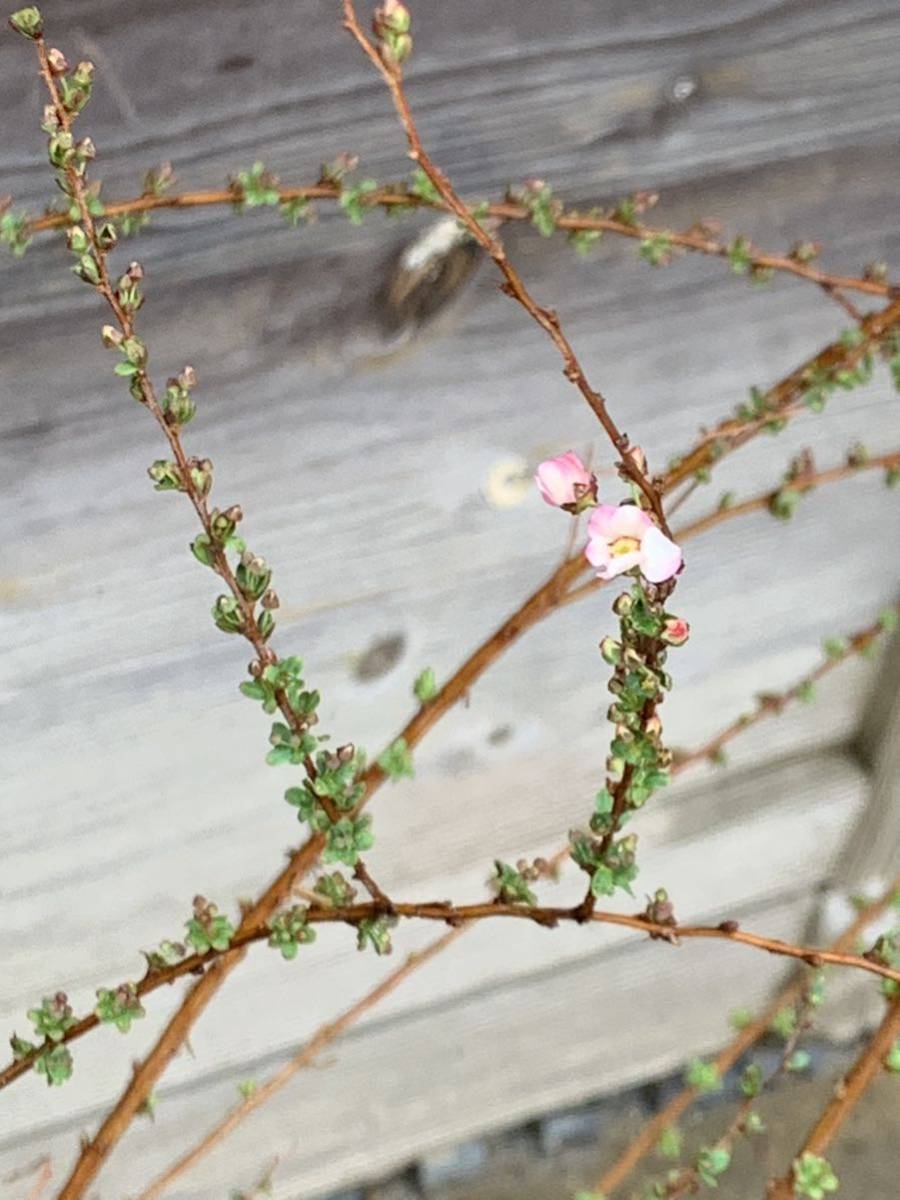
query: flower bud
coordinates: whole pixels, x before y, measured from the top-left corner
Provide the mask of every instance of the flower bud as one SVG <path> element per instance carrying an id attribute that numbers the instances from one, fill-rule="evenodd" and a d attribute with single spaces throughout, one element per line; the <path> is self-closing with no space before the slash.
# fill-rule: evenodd
<path id="1" fill-rule="evenodd" d="M 63 53 L 57 48 L 52 48 L 47 51 L 47 59 L 51 72 L 55 75 L 60 75 L 65 73 L 68 69 L 68 63 Z"/>
<path id="2" fill-rule="evenodd" d="M 662 641 L 673 646 L 681 646 L 688 640 L 690 632 L 689 624 L 684 619 L 672 616 L 667 616 L 664 622 L 663 628 L 659 636 Z"/>
<path id="3" fill-rule="evenodd" d="M 373 14 L 373 31 L 379 42 L 379 48 L 383 57 L 387 62 L 399 65 L 408 59 L 412 50 L 412 40 L 409 32 L 411 24 L 411 13 L 400 0 L 384 0 Z"/>
<path id="4" fill-rule="evenodd" d="M 596 477 L 572 450 L 564 454 L 540 463 L 534 477 L 539 491 L 545 502 L 573 513 L 578 513 L 596 504 L 597 490 Z"/>
<path id="5" fill-rule="evenodd" d="M 9 19 L 10 26 L 22 35 L 31 39 L 37 39 L 43 33 L 43 20 L 39 9 L 34 6 L 28 6 L 13 13 Z"/>
<path id="6" fill-rule="evenodd" d="M 114 326 L 107 324 L 102 327 L 101 334 L 101 339 L 104 346 L 109 349 L 114 349 L 118 348 L 123 344 L 124 338 L 122 333 Z"/>
<path id="7" fill-rule="evenodd" d="M 611 665 L 615 666 L 622 662 L 622 645 L 612 637 L 608 636 L 603 638 L 599 644 L 600 653 L 604 660 Z"/>

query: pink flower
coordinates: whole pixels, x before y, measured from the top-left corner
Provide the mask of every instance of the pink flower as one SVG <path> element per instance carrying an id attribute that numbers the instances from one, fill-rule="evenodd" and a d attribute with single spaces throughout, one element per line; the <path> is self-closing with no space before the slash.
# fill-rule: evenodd
<path id="1" fill-rule="evenodd" d="M 596 479 L 573 450 L 564 454 L 540 463 L 534 477 L 538 488 L 544 500 L 551 505 L 578 512 L 596 498 Z"/>
<path id="2" fill-rule="evenodd" d="M 688 622 L 679 617 L 669 616 L 665 618 L 663 630 L 661 634 L 661 640 L 675 647 L 682 645 L 689 639 L 690 629 Z"/>
<path id="3" fill-rule="evenodd" d="M 595 567 L 599 578 L 608 579 L 637 567 L 650 583 L 660 583 L 672 578 L 679 570 L 683 561 L 681 549 L 657 528 L 647 513 L 633 505 L 612 506 L 600 505 L 592 512 L 588 525 L 589 540 L 585 550 L 586 558 Z"/>

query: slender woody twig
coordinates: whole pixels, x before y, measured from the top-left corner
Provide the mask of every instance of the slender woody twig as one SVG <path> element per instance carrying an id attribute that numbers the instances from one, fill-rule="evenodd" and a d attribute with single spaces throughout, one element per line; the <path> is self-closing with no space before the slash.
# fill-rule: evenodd
<path id="1" fill-rule="evenodd" d="M 795 1159 L 795 1164 L 805 1154 L 822 1156 L 833 1141 L 869 1087 L 884 1069 L 884 1061 L 891 1048 L 900 1035 L 900 993 L 888 1003 L 880 1025 L 851 1068 L 838 1083 L 825 1109 L 808 1134 Z M 794 1167 L 788 1174 L 773 1181 L 768 1190 L 768 1200 L 792 1200 L 797 1194 L 794 1188 Z"/>
<path id="2" fill-rule="evenodd" d="M 664 532 L 669 532 L 659 490 L 646 475 L 636 455 L 632 454 L 628 436 L 621 431 L 609 412 L 605 397 L 590 384 L 570 342 L 563 331 L 555 311 L 541 306 L 534 299 L 519 273 L 510 261 L 501 242 L 484 228 L 458 196 L 447 176 L 431 159 L 424 147 L 408 103 L 399 66 L 378 51 L 359 25 L 352 0 L 342 0 L 343 24 L 379 72 L 387 85 L 408 141 L 410 159 L 420 167 L 452 213 L 461 221 L 474 239 L 494 262 L 504 278 L 501 290 L 519 303 L 550 338 L 563 359 L 565 377 L 579 390 L 599 421 L 621 459 L 621 470 L 639 487 Z"/>
<path id="3" fill-rule="evenodd" d="M 225 971 L 225 959 L 210 969 L 191 994 L 186 1000 L 183 1008 L 178 1015 L 182 1021 L 174 1031 L 170 1026 L 164 1035 L 156 1050 L 142 1067 L 136 1073 L 134 1081 L 123 1099 L 123 1113 L 127 1113 L 131 1109 L 130 1116 L 125 1116 L 124 1124 L 126 1124 L 133 1112 L 140 1104 L 152 1085 L 152 1076 L 157 1077 L 165 1064 L 177 1048 L 189 1028 L 192 1021 L 198 1015 L 220 983 Z M 315 859 L 322 845 L 315 845 L 317 839 L 312 839 L 298 851 L 289 865 L 265 894 L 251 912 L 259 914 L 260 905 L 271 912 L 289 891 L 292 884 Z M 173 454 L 183 472 L 189 477 L 189 462 L 180 447 L 180 442 L 176 433 L 167 427 L 158 404 L 152 394 L 152 389 L 147 378 L 142 378 L 141 383 L 147 387 L 148 393 L 144 398 L 144 402 L 164 429 L 172 447 Z M 111 1135 L 117 1130 L 105 1123 L 93 1145 L 97 1153 L 95 1157 L 103 1158 L 114 1141 Z M 560 344 L 553 332 L 554 328 L 558 329 L 555 314 L 549 314 L 544 310 L 538 310 L 537 314 L 532 313 L 553 339 L 566 359 L 565 349 Z M 541 611 L 535 619 L 553 607 L 561 580 L 553 580 L 553 586 L 542 596 L 538 606 Z M 104 294 L 120 322 L 124 331 L 128 333 L 127 317 L 124 323 L 120 319 L 123 315 L 120 311 L 116 311 L 116 300 L 105 274 L 105 264 L 102 264 L 102 257 L 98 255 L 102 265 L 104 275 L 103 284 L 106 289 Z M 96 238 L 90 216 L 87 212 L 83 194 L 79 197 L 77 187 L 73 192 L 83 211 L 83 223 L 92 241 L 96 246 Z M 383 779 L 383 773 L 379 776 L 380 769 L 370 772 L 366 782 L 370 785 L 367 791 L 366 800 Z M 74 1177 L 64 1190 L 63 1195 L 72 1196 L 81 1194 L 89 1179 L 85 1179 L 83 1183 L 77 1185 Z M 273 654 L 263 645 L 258 645 L 254 642 L 255 647 L 260 655 L 260 661 L 275 662 Z M 216 564 L 216 568 L 234 592 L 233 580 L 229 580 L 230 569 L 226 561 L 222 570 L 222 564 Z M 618 432 L 614 424 L 611 431 L 604 422 L 604 426 L 612 437 L 620 439 L 616 444 L 619 449 L 627 448 L 627 443 Z M 189 491 L 189 495 L 202 521 L 205 505 L 199 496 L 200 503 L 198 507 L 198 498 Z M 590 396 L 585 392 L 585 387 L 589 393 L 590 389 L 582 373 L 581 378 L 572 379 L 591 402 Z M 420 721 L 419 727 L 421 730 L 419 737 L 432 725 L 438 716 L 434 715 L 430 718 Z M 42 72 L 51 90 L 51 95 L 54 95 L 52 75 L 46 69 L 45 59 L 42 63 Z M 634 463 L 626 456 L 624 465 L 627 474 L 634 478 Z M 511 638 L 517 636 L 521 629 L 515 620 L 510 628 L 510 622 L 506 623 L 510 630 Z M 435 703 L 431 713 L 436 714 L 440 711 L 445 711 L 455 700 L 449 699 L 445 708 L 439 709 Z M 235 963 L 241 955 L 234 953 L 226 961 L 231 964 Z M 890 325 L 883 322 L 879 327 L 876 320 L 873 324 L 873 329 L 877 328 L 886 329 Z M 604 412 L 606 407 L 597 393 L 590 392 L 592 396 L 599 400 Z M 216 978 L 214 971 L 218 971 L 218 982 L 214 984 L 209 983 L 211 979 Z M 580 370 L 575 359 L 574 372 L 577 376 Z M 252 621 L 248 621 L 248 627 L 252 636 L 253 628 Z M 41 40 L 39 49 L 41 54 L 46 54 Z M 566 569 L 561 572 L 563 577 L 568 576 L 568 563 Z M 144 1070 L 152 1060 L 153 1060 L 153 1069 Z M 540 319 L 542 313 L 550 326 Z M 208 528 L 208 512 L 206 521 L 204 521 L 204 528 Z M 569 372 L 569 361 L 567 358 L 567 375 Z M 474 673 L 476 677 L 481 673 L 479 669 Z M 874 318 L 879 318 L 882 314 L 874 314 Z M 240 604 L 240 596 L 234 596 Z M 725 433 L 720 435 L 724 437 L 729 436 Z M 422 717 L 421 711 L 416 717 Z M 70 1185 L 76 1190 L 69 1190 Z M 520 296 L 515 297 L 523 302 Z M 662 513 L 658 509 L 658 517 Z M 86 1150 L 90 1153 L 90 1145 Z M 201 994 L 196 996 L 198 989 Z M 93 1171 L 90 1178 L 97 1172 Z M 115 1112 L 110 1116 L 115 1118 Z"/>
<path id="4" fill-rule="evenodd" d="M 618 1159 L 604 1173 L 595 1185 L 595 1191 L 609 1198 L 633 1172 L 642 1159 L 654 1151 L 664 1130 L 677 1124 L 702 1093 L 697 1088 L 688 1086 L 682 1089 L 647 1123 Z M 777 1014 L 800 998 L 805 987 L 802 973 L 790 981 L 761 1013 L 734 1037 L 711 1061 L 722 1078 L 756 1043 L 768 1033 Z M 840 951 L 852 949 L 868 925 L 880 918 L 893 903 L 900 889 L 900 875 L 878 898 L 865 906 L 830 948 Z"/>
<path id="5" fill-rule="evenodd" d="M 628 222 L 613 216 L 575 213 L 562 213 L 555 221 L 556 228 L 565 233 L 591 232 L 606 233 L 640 241 L 665 239 L 673 247 L 727 260 L 733 251 L 730 246 L 700 230 L 677 231 L 636 221 Z M 756 270 L 786 273 L 813 283 L 832 295 L 850 312 L 845 298 L 840 299 L 840 290 L 850 290 L 865 295 L 888 298 L 897 294 L 897 287 L 877 279 L 827 273 L 798 257 L 765 252 L 748 245 L 747 262 Z M 112 218 L 164 210 L 178 210 L 235 204 L 236 194 L 233 186 L 228 188 L 196 190 L 158 195 L 147 194 L 109 203 L 103 206 L 103 216 Z M 451 211 L 444 199 L 430 199 L 388 184 L 361 197 L 360 203 L 366 207 L 387 209 L 428 209 L 443 212 Z M 302 200 L 313 201 L 339 201 L 343 191 L 340 183 L 318 181 L 311 185 L 274 187 L 280 203 Z M 525 206 L 509 199 L 485 205 L 467 206 L 470 213 L 506 222 L 530 222 L 534 214 Z M 67 213 L 50 212 L 28 222 L 27 233 L 32 234 L 64 227 L 71 222 Z M 851 312 L 855 320 L 859 320 L 859 312 Z"/>

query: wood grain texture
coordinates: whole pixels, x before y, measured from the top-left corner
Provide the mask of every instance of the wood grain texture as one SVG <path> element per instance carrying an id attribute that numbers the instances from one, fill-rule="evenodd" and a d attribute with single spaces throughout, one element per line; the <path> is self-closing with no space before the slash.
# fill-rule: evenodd
<path id="1" fill-rule="evenodd" d="M 524 980 L 483 987 L 449 1003 L 438 1000 L 375 1022 L 340 1042 L 315 1071 L 303 1073 L 169 1194 L 178 1200 L 204 1200 L 236 1186 L 249 1186 L 278 1157 L 274 1195 L 278 1200 L 315 1195 L 389 1174 L 417 1157 L 484 1134 L 486 1113 L 493 1128 L 514 1126 L 536 1115 L 676 1070 L 691 1054 L 709 1054 L 727 1037 L 727 1014 L 737 1006 L 761 1004 L 784 971 L 770 960 L 758 961 L 739 950 L 722 957 L 700 946 L 676 950 L 644 943 L 533 972 Z M 267 1075 L 280 1061 L 271 1057 L 242 1064 L 242 1073 L 206 1074 L 202 1080 L 162 1093 L 154 1126 L 143 1120 L 133 1127 L 104 1177 L 102 1195 L 128 1195 L 157 1172 L 235 1102 L 237 1081 Z M 72 1155 L 72 1138 L 49 1133 L 20 1137 L 0 1149 L 0 1168 L 5 1172 L 49 1153 L 62 1175 Z M 812 908 L 808 893 L 737 913 L 741 918 L 787 938 L 799 936 Z M 431 972 L 432 979 L 459 966 L 465 938 Z M 640 1070 L 636 1071 L 629 1031 L 638 1031 L 642 1048 Z M 678 1021 L 679 1041 L 672 1040 L 672 1020 Z M 565 994 L 565 1018 L 561 1021 L 560 994 Z"/>
<path id="2" fill-rule="evenodd" d="M 269 213 L 233 217 L 223 210 L 158 216 L 134 247 L 148 267 L 147 339 L 160 377 L 191 360 L 201 376 L 200 414 L 187 443 L 216 462 L 219 500 L 244 504 L 251 546 L 271 558 L 282 599 L 278 648 L 302 654 L 324 698 L 323 726 L 376 752 L 410 711 L 412 678 L 428 662 L 445 676 L 556 563 L 566 525 L 516 482 L 547 452 L 595 447 L 605 495 L 616 494 L 603 449 L 552 355 L 482 269 L 452 308 L 417 336 L 387 335 L 377 299 L 390 263 L 427 217 L 390 224 L 374 213 L 358 231 L 326 209 L 314 229 L 293 233 Z M 194 529 L 179 498 L 154 495 L 142 473 L 161 450 L 151 427 L 113 379 L 96 335 L 102 316 L 52 240 L 17 261 L 0 259 L 0 471 L 8 485 L 0 514 L 0 691 L 4 774 L 0 1034 L 24 1028 L 24 1011 L 42 990 L 64 986 L 83 1007 L 95 987 L 137 971 L 135 948 L 177 933 L 198 887 L 225 905 L 259 889 L 299 830 L 279 795 L 292 778 L 264 767 L 266 723 L 236 691 L 247 655 L 210 626 L 211 580 L 185 551 Z M 806 4 L 757 0 L 634 7 L 621 0 L 557 0 L 551 30 L 535 4 L 503 0 L 471 7 L 417 0 L 417 46 L 410 91 L 435 156 L 473 198 L 539 172 L 572 200 L 607 200 L 632 187 L 666 185 L 659 219 L 681 226 L 708 214 L 776 249 L 806 236 L 824 240 L 834 268 L 856 272 L 869 258 L 900 262 L 895 143 L 900 15 L 890 0 Z M 112 0 L 48 0 L 44 12 L 66 50 L 95 57 L 101 81 L 89 117 L 111 196 L 131 191 L 145 167 L 170 156 L 186 186 L 212 183 L 261 156 L 288 179 L 309 178 L 322 158 L 352 147 L 379 179 L 405 172 L 401 141 L 378 85 L 338 29 L 333 2 L 113 4 Z M 376 866 L 403 892 L 470 894 L 480 888 L 492 855 L 544 851 L 589 805 L 604 759 L 604 674 L 589 650 L 612 623 L 602 594 L 532 631 L 421 748 L 415 782 L 378 798 Z M 695 258 L 658 273 L 634 262 L 634 248 L 608 241 L 585 263 L 519 228 L 507 242 L 538 296 L 557 306 L 575 345 L 631 434 L 659 461 L 740 400 L 751 383 L 770 383 L 835 336 L 845 318 L 811 287 L 783 282 L 762 293 Z M 786 529 L 759 515 L 692 543 L 678 602 L 695 635 L 671 660 L 678 688 L 662 714 L 672 741 L 690 746 L 745 707 L 756 690 L 788 685 L 815 660 L 822 636 L 859 626 L 896 594 L 897 503 L 860 537 L 861 504 L 881 503 L 879 480 L 867 477 L 806 498 Z M 754 797 L 681 790 L 647 817 L 647 884 L 678 877 L 686 908 L 701 914 L 696 865 L 716 851 L 720 903 L 753 907 L 822 879 L 862 800 L 855 771 L 827 754 L 808 768 L 800 764 L 754 817 Z M 342 940 L 322 937 L 307 986 L 261 951 L 235 978 L 195 1038 L 199 1061 L 179 1060 L 170 1086 L 210 1115 L 235 1079 L 315 1025 L 349 981 L 361 986 L 368 968 Z M 482 988 L 509 988 L 521 1008 L 552 966 L 599 971 L 581 938 L 526 930 L 515 954 L 506 931 L 472 934 L 471 948 L 395 1001 L 391 1019 L 423 1022 L 441 996 L 464 1024 Z M 726 484 L 742 493 L 772 484 L 796 449 L 810 444 L 825 467 L 861 435 L 877 450 L 900 445 L 900 410 L 881 374 L 875 384 L 736 456 Z M 0 1100 L 0 1126 L 21 1152 L 26 1131 L 72 1130 L 108 1101 L 159 1019 L 126 1041 L 108 1030 L 78 1048 L 76 1080 L 51 1095 L 30 1079 Z M 736 765 L 841 745 L 855 733 L 876 673 L 858 662 L 823 687 L 819 703 L 756 730 L 734 748 Z M 38 91 L 21 87 L 27 46 L 0 39 L 0 190 L 36 206 L 52 196 L 37 129 Z M 443 1120 L 472 1080 L 417 1103 L 443 1118 L 384 1148 L 384 1166 L 465 1128 Z M 474 1123 L 514 1119 L 519 1040 L 495 1086 L 463 1106 Z M 665 1045 L 700 1046 L 700 1009 L 673 1003 Z M 371 1137 L 396 1119 L 392 1090 L 359 1115 Z M 331 1186 L 337 1177 L 301 1157 L 295 1189 Z M 733 866 L 751 843 L 770 867 L 749 881 Z M 662 1059 L 644 1035 L 633 1072 L 650 1073 Z M 827 771 L 839 781 L 821 811 L 809 787 Z M 772 846 L 776 808 L 801 845 Z M 801 832 L 820 819 L 825 854 L 811 855 Z M 719 482 L 699 493 L 685 517 L 716 502 Z M 584 1095 L 595 1083 L 594 1062 L 565 1095 Z M 528 1103 L 553 1104 L 562 1092 L 542 1084 Z M 359 1070 L 383 1071 L 388 1042 Z M 671 89 L 682 76 L 696 85 L 683 103 Z M 346 1178 L 361 1168 L 345 1146 Z M 555 1012 L 548 992 L 535 1012 Z"/>

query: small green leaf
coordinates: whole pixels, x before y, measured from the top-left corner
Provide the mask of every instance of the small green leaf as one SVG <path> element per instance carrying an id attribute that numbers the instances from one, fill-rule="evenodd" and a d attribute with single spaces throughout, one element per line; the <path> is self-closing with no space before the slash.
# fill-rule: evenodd
<path id="1" fill-rule="evenodd" d="M 686 1085 L 696 1090 L 701 1094 L 709 1094 L 720 1091 L 723 1085 L 720 1071 L 714 1062 L 706 1061 L 699 1058 L 694 1058 L 688 1064 L 684 1077 Z"/>
<path id="2" fill-rule="evenodd" d="M 415 680 L 413 690 L 415 695 L 420 702 L 424 704 L 433 699 L 439 691 L 434 670 L 430 667 L 425 667 Z"/>
<path id="3" fill-rule="evenodd" d="M 397 780 L 407 777 L 411 779 L 414 775 L 414 771 L 411 753 L 405 739 L 400 737 L 378 757 L 377 764 L 392 780 Z"/>

